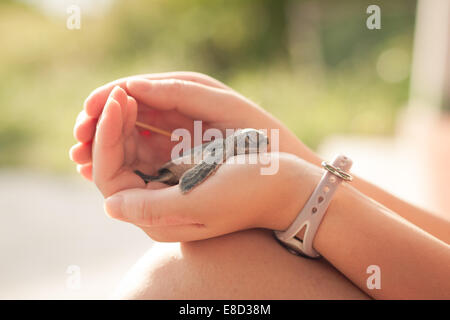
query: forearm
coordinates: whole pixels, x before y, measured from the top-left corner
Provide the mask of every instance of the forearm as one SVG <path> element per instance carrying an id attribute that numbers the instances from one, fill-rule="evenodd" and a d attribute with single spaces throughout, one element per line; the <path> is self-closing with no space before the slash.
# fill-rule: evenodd
<path id="1" fill-rule="evenodd" d="M 450 286 L 450 246 L 439 240 L 346 184 L 342 184 L 336 193 L 319 228 L 314 241 L 314 248 L 318 251 L 339 270 L 363 290 L 374 298 L 395 299 L 420 298 L 449 298 Z M 379 267 L 381 271 L 381 290 L 369 290 L 366 283 L 369 276 L 366 271 L 371 264 Z M 307 193 L 311 192 L 318 183 L 319 175 L 315 172 L 302 182 L 310 184 Z M 305 187 L 299 185 L 300 190 Z"/>
<path id="2" fill-rule="evenodd" d="M 375 298 L 392 299 L 421 298 L 450 298 L 450 246 L 358 191 L 349 184 L 344 182 L 335 193 L 314 238 L 313 247 L 327 260 L 365 292 Z M 271 184 L 280 196 L 285 198 L 289 204 L 279 208 L 276 215 L 272 215 L 259 226 L 275 230 L 287 230 L 306 203 L 321 179 L 323 170 L 303 160 L 297 158 L 291 161 L 280 162 L 280 168 L 288 169 L 291 174 L 283 179 L 289 187 L 283 189 L 275 183 Z M 367 268 L 374 265 L 381 269 L 381 290 L 367 288 Z M 292 190 L 287 196 L 287 190 Z"/>
<path id="3" fill-rule="evenodd" d="M 450 243 L 450 220 L 436 215 L 432 213 L 412 205 L 400 199 L 359 177 L 355 177 L 355 178 L 351 185 L 356 189 L 370 198 L 373 199 L 391 210 L 395 213 L 406 219 L 436 237 L 448 244 Z M 296 153 L 296 155 L 315 165 L 320 167 L 322 159 L 305 146 L 301 145 L 297 145 L 297 149 L 302 151 Z"/>
<path id="4" fill-rule="evenodd" d="M 360 178 L 357 178 L 353 181 L 352 186 L 369 197 L 375 200 L 381 204 L 387 207 L 394 212 L 441 240 L 449 244 L 450 242 L 450 220 L 444 218 L 412 205 L 400 199 L 372 184 Z"/>

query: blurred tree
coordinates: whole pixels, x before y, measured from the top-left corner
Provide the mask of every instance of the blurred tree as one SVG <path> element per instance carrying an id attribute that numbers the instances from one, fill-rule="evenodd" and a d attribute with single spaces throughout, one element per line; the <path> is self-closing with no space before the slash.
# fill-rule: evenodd
<path id="1" fill-rule="evenodd" d="M 392 132 L 396 113 L 406 100 L 408 92 L 408 78 L 395 83 L 386 83 L 377 72 L 377 62 L 384 51 L 391 49 L 405 53 L 406 60 L 410 51 L 413 31 L 415 1 L 403 0 L 376 0 L 382 11 L 382 29 L 374 31 L 366 28 L 366 11 L 369 1 L 350 0 L 337 1 L 207 0 L 182 1 L 144 0 L 116 1 L 100 15 L 85 15 L 82 7 L 82 26 L 80 30 L 67 30 L 64 11 L 61 16 L 50 15 L 21 1 L 0 1 L 0 39 L 4 45 L 0 51 L 0 148 L 0 166 L 21 165 L 57 170 L 66 170 L 73 167 L 66 155 L 73 140 L 71 132 L 76 115 L 80 110 L 84 99 L 92 89 L 116 78 L 132 74 L 178 70 L 193 70 L 206 73 L 218 78 L 251 98 L 285 122 L 305 142 L 314 148 L 326 134 L 338 132 L 354 132 L 362 134 L 387 134 Z M 395 65 L 396 61 L 391 59 L 382 65 Z"/>

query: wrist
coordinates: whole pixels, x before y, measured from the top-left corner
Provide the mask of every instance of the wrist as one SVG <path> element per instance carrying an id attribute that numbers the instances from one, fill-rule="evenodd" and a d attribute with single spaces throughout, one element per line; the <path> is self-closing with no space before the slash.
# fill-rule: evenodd
<path id="1" fill-rule="evenodd" d="M 283 185 L 283 189 L 272 187 L 277 197 L 282 197 L 282 201 L 283 205 L 277 209 L 267 214 L 261 221 L 261 227 L 273 230 L 285 230 L 290 226 L 306 203 L 320 180 L 322 173 L 322 169 L 302 159 L 292 156 L 280 158 L 280 168 L 278 174 L 280 177 L 280 181 Z"/>
<path id="2" fill-rule="evenodd" d="M 323 256 L 328 256 L 329 252 L 327 250 L 330 246 L 335 248 L 337 243 L 339 243 L 339 237 L 335 237 L 336 233 L 336 230 L 348 230 L 349 222 L 351 221 L 355 221 L 353 213 L 351 215 L 349 208 L 352 208 L 359 198 L 359 193 L 347 183 L 344 180 L 341 184 L 334 195 L 319 227 L 314 240 L 314 246 Z"/>
<path id="3" fill-rule="evenodd" d="M 344 180 L 351 180 L 351 176 L 345 173 L 351 166 L 351 161 L 349 162 L 346 157 L 341 156 L 335 158 L 332 165 L 325 166 L 328 171 L 324 173 L 310 165 L 309 175 L 306 175 L 311 179 L 303 179 L 313 183 L 303 184 L 303 193 L 299 195 L 301 206 L 293 217 L 288 225 L 278 229 L 275 233 L 278 239 L 294 250 L 302 252 L 311 257 L 318 257 L 323 254 L 321 247 L 325 247 L 330 243 L 327 235 L 334 227 L 342 225 L 342 221 L 335 221 L 341 219 L 340 212 L 352 202 L 352 189 Z M 308 232 L 306 242 L 302 243 L 297 240 L 304 240 L 304 232 Z M 330 172 L 340 176 L 344 181 L 336 181 L 337 178 Z M 285 215 L 290 217 L 292 210 Z"/>

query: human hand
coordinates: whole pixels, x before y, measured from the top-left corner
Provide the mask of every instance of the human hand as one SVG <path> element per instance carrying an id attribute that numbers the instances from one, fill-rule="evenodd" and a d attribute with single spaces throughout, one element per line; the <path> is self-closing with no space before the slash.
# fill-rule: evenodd
<path id="1" fill-rule="evenodd" d="M 203 120 L 203 132 L 211 127 L 223 130 L 227 128 L 241 128 L 252 127 L 258 129 L 279 129 L 279 151 L 292 153 L 311 162 L 319 163 L 318 157 L 298 140 L 283 124 L 255 104 L 218 81 L 202 74 L 186 72 L 176 72 L 174 73 L 152 74 L 139 77 L 131 77 L 118 80 L 96 89 L 86 100 L 84 109 L 78 117 L 74 130 L 74 134 L 79 143 L 73 146 L 70 152 L 71 157 L 78 165 L 79 172 L 87 179 L 92 180 L 92 140 L 95 134 L 98 118 L 101 114 L 109 94 L 115 86 L 119 86 L 126 90 L 129 94 L 138 100 L 138 120 L 170 131 L 177 128 L 185 128 L 192 132 L 194 120 Z M 146 153 L 148 168 L 147 173 L 153 172 L 170 158 L 170 151 L 175 143 L 170 141 L 167 137 L 156 134 L 147 139 L 138 139 Z"/>
<path id="2" fill-rule="evenodd" d="M 137 104 L 134 98 L 127 96 L 126 92 L 121 88 L 116 86 L 111 92 L 106 102 L 102 113 L 99 120 L 93 145 L 93 165 L 94 169 L 92 174 L 94 182 L 105 197 L 107 197 L 118 191 L 131 188 L 145 188 L 145 182 L 133 172 L 138 168 L 149 167 L 153 164 L 147 162 L 146 152 L 144 143 L 138 143 L 141 138 L 135 127 L 137 113 Z"/>
<path id="3" fill-rule="evenodd" d="M 142 179 L 134 173 L 134 170 L 153 166 L 148 161 L 145 148 L 138 141 L 142 139 L 134 125 L 137 114 L 137 102 L 119 87 L 115 87 L 110 93 L 99 121 L 93 145 L 93 180 L 106 198 L 105 207 L 108 214 L 113 218 L 132 223 L 140 227 L 152 238 L 159 241 L 187 241 L 207 238 L 244 229 L 260 227 L 274 229 L 284 229 L 295 216 L 304 201 L 304 195 L 309 194 L 307 182 L 312 178 L 307 163 L 290 154 L 276 153 L 241 155 L 230 159 L 219 167 L 218 171 L 186 195 L 181 193 L 178 186 L 169 187 L 157 182 L 151 182 L 146 185 Z M 277 171 L 272 170 L 270 175 L 263 175 L 263 168 L 271 166 L 275 162 Z M 236 157 L 258 156 L 258 163 L 253 163 Z"/>
<path id="4" fill-rule="evenodd" d="M 284 153 L 259 154 L 262 160 L 255 164 L 237 162 L 237 157 L 249 157 L 244 154 L 228 159 L 217 172 L 184 196 L 176 186 L 154 189 L 135 188 L 121 191 L 106 199 L 104 208 L 110 217 L 137 225 L 153 239 L 157 241 L 190 241 L 204 239 L 250 228 L 265 228 L 277 230 L 284 230 L 291 224 L 313 190 L 315 185 L 320 178 L 320 169 L 292 155 Z M 261 169 L 269 160 L 279 162 L 278 171 L 272 175 L 261 175 Z"/>

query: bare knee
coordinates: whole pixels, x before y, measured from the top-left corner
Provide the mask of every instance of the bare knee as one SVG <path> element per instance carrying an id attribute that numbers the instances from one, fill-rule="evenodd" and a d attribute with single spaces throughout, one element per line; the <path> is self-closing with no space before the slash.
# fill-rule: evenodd
<path id="1" fill-rule="evenodd" d="M 117 293 L 117 298 L 136 299 L 281 299 L 346 298 L 361 298 L 365 295 L 324 261 L 316 261 L 299 258 L 290 254 L 276 243 L 268 231 L 260 230 L 248 230 L 211 239 L 186 243 L 157 244 L 143 256 L 126 276 Z"/>
<path id="2" fill-rule="evenodd" d="M 244 232 L 240 232 L 206 240 L 183 243 L 156 243 L 136 264 L 130 271 L 120 285 L 116 295 L 118 298 L 135 299 L 229 299 L 232 292 L 237 293 L 242 290 L 242 281 L 245 281 L 247 269 L 245 267 L 248 263 L 248 253 L 252 243 L 247 241 L 263 236 L 264 231 L 252 230 Z"/>

